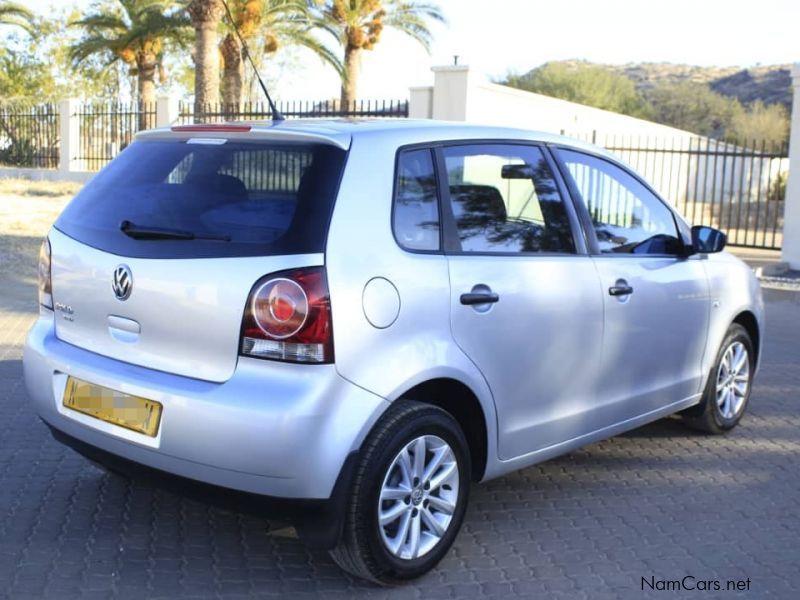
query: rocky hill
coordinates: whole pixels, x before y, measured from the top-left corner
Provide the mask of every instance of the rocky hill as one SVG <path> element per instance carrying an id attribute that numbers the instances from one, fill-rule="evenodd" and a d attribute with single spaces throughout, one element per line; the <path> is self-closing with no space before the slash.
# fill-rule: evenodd
<path id="1" fill-rule="evenodd" d="M 599 65 L 625 75 L 635 82 L 638 89 L 645 92 L 659 83 L 687 81 L 706 84 L 715 92 L 725 96 L 735 97 L 745 104 L 760 100 L 767 104 L 778 103 L 783 104 L 790 112 L 792 99 L 790 65 L 775 65 L 754 67 L 743 69 L 739 67 L 705 67 L 665 63 L 631 63 L 624 65 Z M 568 65 L 578 65 L 581 61 L 562 61 Z"/>

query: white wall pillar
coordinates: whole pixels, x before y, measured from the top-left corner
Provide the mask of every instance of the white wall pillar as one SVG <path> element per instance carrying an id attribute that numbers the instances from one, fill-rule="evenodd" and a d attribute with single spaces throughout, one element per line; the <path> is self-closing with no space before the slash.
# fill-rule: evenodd
<path id="1" fill-rule="evenodd" d="M 79 118 L 77 114 L 79 103 L 78 99 L 67 99 L 59 102 L 60 133 L 60 149 L 59 170 L 64 173 L 79 171 L 83 170 L 78 159 L 80 152 L 80 137 Z"/>
<path id="2" fill-rule="evenodd" d="M 793 269 L 800 269 L 800 63 L 795 63 L 792 70 L 793 98 L 789 152 L 789 175 L 784 203 L 784 217 L 782 259 Z"/>
<path id="3" fill-rule="evenodd" d="M 429 85 L 424 87 L 412 87 L 409 91 L 409 118 L 420 119 L 431 119 L 433 115 L 433 108 L 432 104 L 434 88 Z"/>
<path id="4" fill-rule="evenodd" d="M 452 65 L 446 66 L 433 67 L 434 77 L 434 85 L 432 103 L 432 118 L 441 120 L 460 121 L 465 121 L 467 117 L 467 100 L 470 81 L 470 74 L 468 65 Z"/>
<path id="5" fill-rule="evenodd" d="M 156 128 L 169 127 L 177 122 L 180 116 L 179 107 L 179 101 L 177 97 L 170 95 L 157 96 L 156 105 Z"/>

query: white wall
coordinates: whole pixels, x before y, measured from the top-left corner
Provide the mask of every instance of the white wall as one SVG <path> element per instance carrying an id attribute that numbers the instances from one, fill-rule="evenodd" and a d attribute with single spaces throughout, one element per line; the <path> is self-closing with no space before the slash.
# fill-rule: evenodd
<path id="1" fill-rule="evenodd" d="M 794 92 L 790 144 L 790 154 L 789 177 L 785 202 L 784 227 L 784 240 L 782 250 L 782 259 L 793 269 L 800 270 L 800 63 L 795 63 L 792 71 L 793 87 Z"/>
<path id="2" fill-rule="evenodd" d="M 640 119 L 580 104 L 487 82 L 473 84 L 467 107 L 467 120 L 495 125 L 521 127 L 554 133 L 569 132 L 575 133 L 595 131 L 615 134 L 619 136 L 644 136 L 675 137 L 689 139 L 697 136 L 689 132 Z"/>

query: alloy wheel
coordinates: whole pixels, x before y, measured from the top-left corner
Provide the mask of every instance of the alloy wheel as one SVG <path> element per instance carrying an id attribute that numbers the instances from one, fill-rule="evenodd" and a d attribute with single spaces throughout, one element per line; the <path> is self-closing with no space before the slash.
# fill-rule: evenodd
<path id="1" fill-rule="evenodd" d="M 378 524 L 383 542 L 387 550 L 395 557 L 408 560 L 418 558 L 430 552 L 441 540 L 451 523 L 458 499 L 459 489 L 459 468 L 454 452 L 444 440 L 434 435 L 425 435 L 416 438 L 402 448 L 391 463 L 381 486 L 378 502 Z"/>
<path id="2" fill-rule="evenodd" d="M 750 364 L 748 351 L 745 345 L 739 341 L 734 341 L 725 351 L 719 365 L 716 384 L 716 400 L 721 415 L 726 419 L 732 419 L 738 415 L 744 404 L 750 383 Z"/>

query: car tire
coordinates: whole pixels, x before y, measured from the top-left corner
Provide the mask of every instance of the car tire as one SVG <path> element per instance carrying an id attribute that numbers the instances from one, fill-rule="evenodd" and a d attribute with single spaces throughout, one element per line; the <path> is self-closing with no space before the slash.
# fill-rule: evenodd
<path id="1" fill-rule="evenodd" d="M 384 585 L 415 578 L 431 570 L 446 554 L 460 529 L 466 509 L 471 478 L 469 448 L 460 426 L 450 414 L 435 406 L 418 402 L 402 400 L 394 403 L 380 419 L 362 446 L 344 522 L 342 535 L 337 545 L 330 553 L 334 561 L 348 573 Z"/>
<path id="2" fill-rule="evenodd" d="M 747 407 L 751 393 L 753 376 L 755 368 L 755 354 L 752 341 L 746 329 L 740 325 L 735 323 L 730 326 L 721 345 L 715 362 L 712 368 L 700 403 L 682 413 L 688 424 L 694 428 L 712 434 L 722 434 L 734 428 L 740 421 Z"/>

